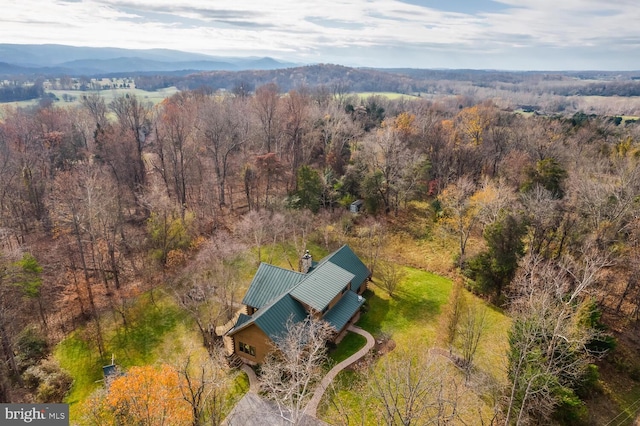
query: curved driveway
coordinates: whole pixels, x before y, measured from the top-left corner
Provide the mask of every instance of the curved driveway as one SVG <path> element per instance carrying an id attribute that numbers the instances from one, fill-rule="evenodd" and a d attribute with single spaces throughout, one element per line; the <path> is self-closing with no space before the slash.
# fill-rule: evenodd
<path id="1" fill-rule="evenodd" d="M 359 334 L 365 337 L 367 341 L 364 347 L 354 354 L 333 367 L 322 380 L 316 389 L 312 398 L 305 409 L 305 414 L 316 417 L 318 406 L 323 395 L 331 382 L 337 375 L 341 371 L 361 358 L 365 356 L 374 345 L 375 341 L 372 335 L 366 331 L 351 324 L 348 328 L 349 331 Z"/>

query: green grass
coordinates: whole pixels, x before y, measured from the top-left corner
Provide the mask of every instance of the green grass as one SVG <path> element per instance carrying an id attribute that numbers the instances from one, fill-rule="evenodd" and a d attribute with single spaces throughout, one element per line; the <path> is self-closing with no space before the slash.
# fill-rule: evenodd
<path id="1" fill-rule="evenodd" d="M 366 338 L 356 333 L 348 332 L 343 339 L 338 345 L 337 348 L 330 352 L 329 356 L 333 365 L 337 364 L 341 362 L 358 351 L 360 349 L 366 344 Z"/>
<path id="2" fill-rule="evenodd" d="M 88 342 L 85 336 L 84 337 L 80 331 L 76 331 L 57 346 L 54 353 L 62 368 L 68 371 L 74 379 L 73 386 L 65 401 L 72 406 L 85 399 L 98 385 L 98 381 L 102 379 L 102 367 L 105 363 L 99 356 L 96 348 L 93 342 Z"/>
<path id="3" fill-rule="evenodd" d="M 53 103 L 57 106 L 76 106 L 80 105 L 82 97 L 92 93 L 97 93 L 105 99 L 105 103 L 108 104 L 117 97 L 128 94 L 130 95 L 134 94 L 143 102 L 148 101 L 155 105 L 179 91 L 174 86 L 158 90 L 153 92 L 140 89 L 130 88 L 109 89 L 97 91 L 61 90 L 48 90 L 45 92 L 54 94 L 59 99 Z M 5 105 L 24 108 L 38 105 L 41 99 L 34 99 L 34 100 L 0 103 L 0 106 Z M 67 102 L 62 99 L 64 94 L 74 97 L 74 101 Z"/>
<path id="4" fill-rule="evenodd" d="M 422 270 L 405 267 L 406 276 L 404 280 L 395 292 L 393 297 L 389 297 L 384 291 L 374 285 L 370 285 L 370 290 L 363 296 L 367 299 L 368 311 L 357 324 L 375 336 L 381 334 L 390 335 L 398 344 L 412 342 L 433 343 L 436 331 L 436 320 L 442 307 L 447 301 L 453 285 L 449 279 Z"/>
<path id="5" fill-rule="evenodd" d="M 118 97 L 129 94 L 130 95 L 134 95 L 141 100 L 150 102 L 156 104 L 178 92 L 179 90 L 173 86 L 171 87 L 157 90 L 152 92 L 140 89 L 130 88 L 122 88 L 101 90 L 97 92 L 91 91 L 63 90 L 50 90 L 49 93 L 53 93 L 60 101 L 55 103 L 59 105 L 70 105 L 79 104 L 82 96 L 92 93 L 97 93 L 104 98 L 105 103 L 109 104 L 113 100 Z M 65 94 L 75 97 L 77 99 L 72 102 L 64 102 L 62 96 Z"/>
<path id="6" fill-rule="evenodd" d="M 627 425 L 638 424 L 634 422 L 639 414 L 640 406 L 640 383 L 623 394 L 618 401 L 622 413 L 618 419 L 618 423 L 614 423 Z"/>
<path id="7" fill-rule="evenodd" d="M 110 363 L 112 353 L 115 357 L 116 364 L 125 369 L 132 366 L 151 364 L 161 358 L 166 359 L 182 351 L 186 340 L 199 342 L 190 321 L 168 296 L 163 296 L 157 293 L 152 297 L 148 292 L 139 297 L 126 313 L 127 327 L 123 326 L 121 321 L 103 317 L 101 321 L 105 351 L 105 357 L 101 358 L 98 351 L 94 330 L 91 323 L 85 328 L 78 330 L 65 339 L 56 347 L 54 354 L 62 367 L 70 373 L 75 383 L 65 401 L 70 404 L 71 418 L 76 419 L 79 414 L 79 405 L 102 383 L 102 367 Z"/>
<path id="8" fill-rule="evenodd" d="M 237 375 L 231 387 L 230 391 L 226 397 L 224 402 L 224 406 L 222 409 L 221 418 L 225 419 L 240 399 L 249 391 L 250 385 L 248 377 L 245 373 L 242 373 Z"/>
<path id="9" fill-rule="evenodd" d="M 438 345 L 440 316 L 452 290 L 452 282 L 448 279 L 420 269 L 405 267 L 406 276 L 392 297 L 373 284 L 364 295 L 367 300 L 367 312 L 362 315 L 358 325 L 378 337 L 386 335 L 396 343 L 396 348 L 392 353 L 383 356 L 393 356 L 396 352 L 401 353 L 424 352 Z M 469 302 L 484 306 L 486 330 L 480 342 L 475 362 L 477 369 L 499 382 L 505 379 L 504 366 L 507 343 L 507 331 L 510 324 L 509 319 L 499 310 L 468 294 Z M 344 412 L 351 413 L 352 417 L 366 408 L 369 403 L 363 395 L 363 389 L 369 389 L 366 375 L 352 371 L 339 373 L 335 382 L 334 391 L 324 398 L 320 415 L 323 420 L 330 422 L 345 422 Z M 452 374 L 458 372 L 443 358 L 436 358 L 439 368 L 453 369 Z M 484 412 L 489 412 L 491 408 L 479 399 L 475 399 L 472 403 Z M 365 418 L 364 424 L 373 424 L 381 419 Z M 350 418 L 349 423 L 361 423 L 362 418 Z"/>

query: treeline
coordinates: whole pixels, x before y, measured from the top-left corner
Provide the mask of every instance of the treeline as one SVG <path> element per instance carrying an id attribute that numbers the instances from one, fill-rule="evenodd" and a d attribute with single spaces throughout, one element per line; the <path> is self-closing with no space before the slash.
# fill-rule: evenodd
<path id="1" fill-rule="evenodd" d="M 0 85 L 0 103 L 29 100 L 41 98 L 45 93 L 41 82 L 37 82 L 29 85 L 18 84 Z"/>
<path id="2" fill-rule="evenodd" d="M 220 234 L 237 232 L 254 245 L 284 240 L 284 235 L 308 235 L 321 221 L 336 220 L 326 232 L 354 233 L 352 220 L 338 218 L 354 200 L 362 199 L 367 216 L 381 219 L 400 217 L 415 201 L 428 203 L 433 228 L 410 231 L 424 239 L 439 234 L 454 236 L 458 253 L 453 264 L 467 279 L 468 287 L 517 315 L 523 328 L 538 308 L 521 300 L 548 300 L 547 319 L 561 311 L 567 327 L 583 345 L 566 348 L 570 357 L 583 360 L 581 368 L 590 366 L 596 354 L 581 348 L 605 345 L 581 332 L 600 327 L 599 316 L 636 325 L 640 316 L 640 259 L 636 259 L 640 224 L 636 215 L 640 190 L 638 125 L 617 126 L 611 120 L 582 114 L 571 119 L 538 116 L 526 117 L 499 109 L 492 101 L 477 103 L 470 97 L 449 97 L 438 100 L 394 101 L 375 96 L 364 99 L 322 86 L 285 91 L 270 82 L 251 91 L 239 85 L 233 93 L 215 93 L 209 90 L 182 91 L 154 107 L 129 94 L 107 103 L 96 94 L 87 95 L 78 108 L 48 106 L 6 110 L 0 125 L 0 223 L 1 271 L 24 271 L 25 253 L 31 254 L 42 272 L 0 273 L 0 338 L 2 352 L 0 398 L 12 400 L 12 386 L 20 387 L 25 367 L 20 357 L 25 327 L 33 325 L 58 340 L 80 323 L 87 323 L 99 352 L 105 355 L 99 319 L 101 309 L 109 309 L 126 320 L 125 305 L 133 282 L 152 284 L 157 272 L 178 268 L 203 240 L 220 238 Z M 547 373 L 544 393 L 531 387 L 540 383 L 515 370 L 510 408 L 532 418 L 550 417 L 563 394 L 579 407 L 582 388 L 590 377 L 581 369 L 557 385 Z M 514 343 L 540 347 L 539 333 L 513 329 Z M 547 329 L 551 333 L 543 354 L 565 345 Z M 531 372 L 538 362 L 514 352 Z M 548 281 L 526 278 L 555 276 L 556 289 L 547 288 Z M 595 316 L 586 324 L 577 319 L 587 312 Z M 540 291 L 550 298 L 537 298 Z"/>
<path id="3" fill-rule="evenodd" d="M 280 90 L 287 91 L 304 86 L 311 87 L 340 85 L 346 87 L 355 92 L 372 91 L 385 91 L 409 93 L 424 90 L 427 86 L 422 82 L 409 77 L 370 69 L 359 69 L 346 67 L 338 65 L 322 64 L 294 68 L 271 70 L 221 71 L 194 73 L 184 76 L 169 75 L 157 76 L 136 76 L 136 87 L 146 90 L 156 90 L 164 87 L 175 86 L 183 90 L 192 90 L 206 87 L 215 90 L 224 89 L 230 91 L 239 85 L 244 84 L 251 91 L 258 87 L 271 83 L 278 85 Z"/>
<path id="4" fill-rule="evenodd" d="M 560 86 L 554 88 L 554 93 L 564 96 L 624 96 L 628 97 L 633 96 L 640 96 L 640 81 L 633 80 L 635 81 L 618 81 L 590 83 L 583 86 L 568 86 L 564 87 Z"/>
<path id="5" fill-rule="evenodd" d="M 599 72 L 516 72 L 483 70 L 382 69 L 351 68 L 337 65 L 321 64 L 301 67 L 273 70 L 223 71 L 192 73 L 185 75 L 172 74 L 152 75 L 148 74 L 136 76 L 136 87 L 146 90 L 156 90 L 174 85 L 182 90 L 193 90 L 206 87 L 212 90 L 224 89 L 230 91 L 242 83 L 252 91 L 256 88 L 269 83 L 275 83 L 285 92 L 299 87 L 338 86 L 344 87 L 353 92 L 370 92 L 425 93 L 444 94 L 471 90 L 475 87 L 520 93 L 536 93 L 540 92 L 562 96 L 637 96 L 639 86 L 634 73 L 626 72 L 615 73 Z"/>

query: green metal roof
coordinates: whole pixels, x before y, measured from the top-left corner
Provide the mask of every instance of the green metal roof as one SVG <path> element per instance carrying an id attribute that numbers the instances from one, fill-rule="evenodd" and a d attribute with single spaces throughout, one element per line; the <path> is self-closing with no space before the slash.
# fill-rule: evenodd
<path id="1" fill-rule="evenodd" d="M 241 317 L 239 317 L 238 321 L 233 329 L 228 333 L 231 335 L 253 324 L 257 325 L 273 342 L 286 333 L 286 324 L 290 317 L 294 323 L 302 321 L 307 317 L 307 313 L 301 304 L 285 293 L 260 309 L 246 322 L 239 324 Z"/>
<path id="2" fill-rule="evenodd" d="M 342 329 L 364 303 L 365 299 L 352 291 L 347 291 L 334 307 L 327 312 L 323 318 L 326 321 L 338 331 L 341 331 Z"/>
<path id="3" fill-rule="evenodd" d="M 246 322 L 251 320 L 251 316 L 246 315 L 241 313 L 238 317 L 238 318 L 234 327 L 239 327 L 243 325 Z"/>
<path id="4" fill-rule="evenodd" d="M 364 299 L 355 293 L 371 274 L 366 267 L 349 247 L 345 245 L 313 265 L 313 269 L 309 273 L 305 274 L 281 268 L 264 263 L 260 265 L 242 302 L 244 304 L 258 309 L 252 316 L 240 315 L 233 329 L 229 331 L 230 336 L 253 324 L 257 325 L 271 340 L 275 341 L 286 332 L 286 324 L 290 318 L 295 322 L 303 321 L 308 315 L 302 303 L 318 311 L 324 310 L 333 299 L 351 282 L 351 290 L 345 293 L 335 306 L 325 314 L 324 319 L 340 331 L 350 319 L 364 303 Z"/>
<path id="5" fill-rule="evenodd" d="M 369 270 L 353 251 L 347 245 L 343 245 L 341 248 L 330 254 L 321 260 L 315 269 L 321 268 L 324 263 L 332 263 L 354 274 L 355 276 L 352 281 L 351 290 L 358 291 L 364 282 L 368 279 L 371 274 Z"/>
<path id="6" fill-rule="evenodd" d="M 243 304 L 249 306 L 259 309 L 275 298 L 290 290 L 306 277 L 306 275 L 295 271 L 285 269 L 265 263 L 261 263 L 242 301 Z"/>
<path id="7" fill-rule="evenodd" d="M 294 288 L 288 293 L 294 298 L 318 311 L 322 311 L 331 301 L 335 296 L 339 294 L 346 285 L 354 279 L 355 275 L 348 271 L 332 263 L 328 262 L 318 266 L 310 273 Z"/>

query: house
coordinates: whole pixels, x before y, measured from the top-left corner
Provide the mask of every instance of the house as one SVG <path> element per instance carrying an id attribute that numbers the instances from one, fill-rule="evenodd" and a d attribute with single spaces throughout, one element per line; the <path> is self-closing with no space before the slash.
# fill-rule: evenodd
<path id="1" fill-rule="evenodd" d="M 362 210 L 364 203 L 364 201 L 362 200 L 356 200 L 350 204 L 350 208 L 349 209 L 351 213 L 358 213 Z"/>
<path id="2" fill-rule="evenodd" d="M 300 260 L 300 272 L 285 269 L 265 263 L 261 263 L 242 302 L 245 307 L 245 313 L 241 313 L 232 328 L 225 335 L 228 350 L 241 358 L 243 362 L 250 364 L 261 363 L 272 348 L 275 341 L 286 333 L 286 323 L 290 318 L 295 322 L 300 322 L 309 316 L 327 321 L 335 331 L 333 341 L 339 341 L 346 332 L 348 324 L 357 321 L 361 307 L 365 300 L 361 295 L 366 290 L 371 274 L 367 267 L 348 246 L 344 246 L 315 263 L 308 251 Z"/>

